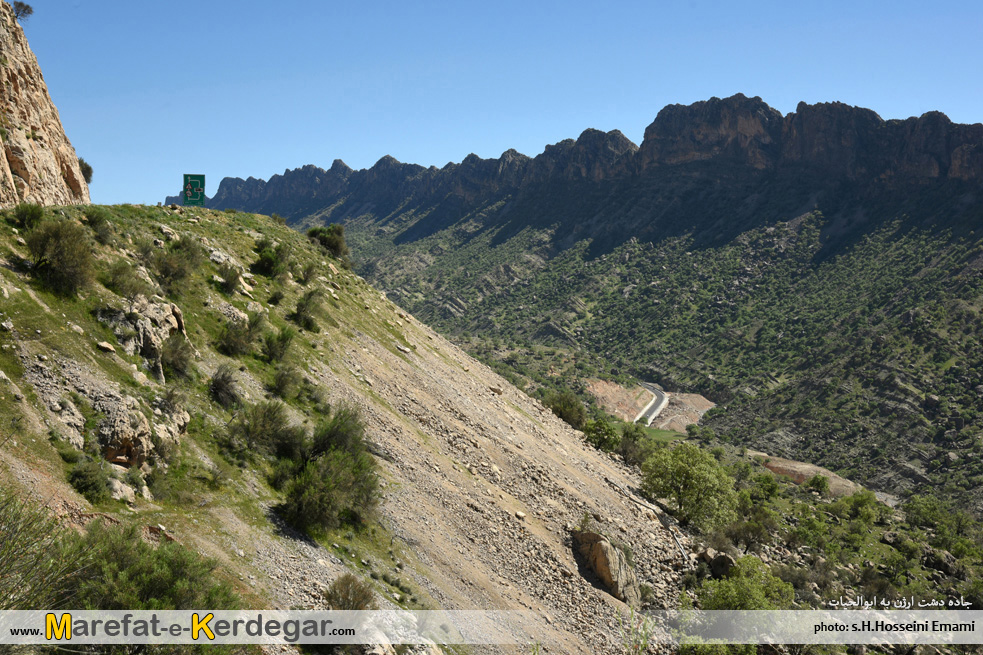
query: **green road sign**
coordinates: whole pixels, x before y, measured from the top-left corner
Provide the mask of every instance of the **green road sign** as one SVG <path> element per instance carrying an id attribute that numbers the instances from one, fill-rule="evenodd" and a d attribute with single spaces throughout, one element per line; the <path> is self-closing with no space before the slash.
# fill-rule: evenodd
<path id="1" fill-rule="evenodd" d="M 204 201 L 205 179 L 205 175 L 185 174 L 184 178 L 183 193 L 185 206 L 202 206 Z"/>

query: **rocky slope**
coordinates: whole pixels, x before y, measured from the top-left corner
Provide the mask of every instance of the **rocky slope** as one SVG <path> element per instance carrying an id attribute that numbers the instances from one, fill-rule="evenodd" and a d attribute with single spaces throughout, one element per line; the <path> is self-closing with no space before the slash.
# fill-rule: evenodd
<path id="1" fill-rule="evenodd" d="M 88 204 L 89 200 L 88 188 L 79 167 L 78 158 L 62 127 L 58 112 L 51 99 L 36 59 L 10 5 L 4 2 L 0 4 L 0 135 L 5 155 L 0 165 L 0 206 L 11 206 L 23 201 L 46 205 Z"/>
<path id="2" fill-rule="evenodd" d="M 545 652 L 613 652 L 619 649 L 618 616 L 628 610 L 575 553 L 572 530 L 586 517 L 615 543 L 632 550 L 636 580 L 651 587 L 656 607 L 675 604 L 679 572 L 687 562 L 656 514 L 618 491 L 637 487 L 635 476 L 617 462 L 585 445 L 582 437 L 540 405 L 393 304 L 356 275 L 343 270 L 300 235 L 259 215 L 125 206 L 110 210 L 115 241 L 94 247 L 102 272 L 128 262 L 150 288 L 150 296 L 122 297 L 97 282 L 75 300 L 52 294 L 29 274 L 26 249 L 10 223 L 0 222 L 0 373 L 0 432 L 13 437 L 0 448 L 3 478 L 43 500 L 65 518 L 83 525 L 95 510 L 65 482 L 66 467 L 55 450 L 94 449 L 115 466 L 114 492 L 121 499 L 94 509 L 116 521 L 135 521 L 219 559 L 261 607 L 318 606 L 322 588 L 347 567 L 371 581 L 382 600 L 405 607 L 529 609 L 536 615 L 530 641 L 542 641 Z M 327 300 L 318 332 L 301 332 L 287 361 L 301 370 L 305 392 L 288 400 L 292 422 L 307 426 L 319 417 L 309 395 L 336 406 L 348 402 L 361 410 L 384 481 L 380 526 L 385 532 L 339 533 L 318 546 L 284 526 L 270 509 L 280 499 L 259 469 L 230 465 L 221 445 L 225 427 L 236 414 L 209 400 L 209 379 L 222 364 L 232 364 L 246 404 L 267 399 L 272 366 L 256 353 L 230 358 L 217 350 L 224 324 L 248 313 L 263 313 L 271 326 L 283 326 L 297 298 L 314 288 Z M 200 243 L 210 258 L 169 296 L 143 266 L 155 249 L 164 252 L 182 242 Z M 295 267 L 315 267 L 306 287 L 288 276 L 284 284 L 249 271 L 255 243 L 264 235 L 291 246 Z M 189 342 L 195 352 L 191 379 L 162 374 L 160 344 L 170 339 Z M 127 470 L 138 468 L 171 481 L 156 491 L 128 487 Z M 218 290 L 219 263 L 233 266 L 243 275 L 240 291 L 230 296 Z M 82 209 L 64 207 L 48 218 L 87 222 Z M 284 298 L 274 305 L 266 301 L 277 288 Z"/>

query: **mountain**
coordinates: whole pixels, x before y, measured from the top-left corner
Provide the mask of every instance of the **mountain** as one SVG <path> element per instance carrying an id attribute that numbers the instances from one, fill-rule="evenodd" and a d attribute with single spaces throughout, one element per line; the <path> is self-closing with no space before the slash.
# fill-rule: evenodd
<path id="1" fill-rule="evenodd" d="M 0 54 L 4 62 L 0 69 L 0 138 L 3 144 L 4 156 L 0 163 L 0 206 L 9 207 L 24 201 L 47 205 L 88 204 L 89 192 L 74 149 L 66 136 L 57 111 L 48 92 L 41 70 L 10 5 L 0 2 Z"/>
<path id="2" fill-rule="evenodd" d="M 279 175 L 275 188 L 256 180 L 247 186 L 263 196 L 263 210 L 280 212 L 296 227 L 343 222 L 359 270 L 404 306 L 531 391 L 561 382 L 576 386 L 586 375 L 633 376 L 658 382 L 672 391 L 700 391 L 722 405 L 704 420 L 723 437 L 790 458 L 814 461 L 884 491 L 902 495 L 934 486 L 983 509 L 983 470 L 978 460 L 981 354 L 974 336 L 979 319 L 983 159 L 983 126 L 954 124 L 938 111 L 905 120 L 883 120 L 873 111 L 837 103 L 803 104 L 785 117 L 758 98 L 739 96 L 662 109 L 637 148 L 618 132 L 587 131 L 532 158 L 510 151 L 491 161 L 472 156 L 440 169 L 403 164 L 387 157 L 369 169 L 331 177 L 308 168 Z M 221 205 L 249 207 L 234 191 L 242 181 L 226 180 L 220 185 Z M 292 179 L 309 181 L 302 198 L 275 196 Z M 534 353 L 533 345 L 553 349 L 553 358 Z"/>

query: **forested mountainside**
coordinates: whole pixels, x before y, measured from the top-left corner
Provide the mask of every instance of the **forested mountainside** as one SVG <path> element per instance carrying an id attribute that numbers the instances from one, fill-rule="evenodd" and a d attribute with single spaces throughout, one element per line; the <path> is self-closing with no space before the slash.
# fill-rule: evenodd
<path id="1" fill-rule="evenodd" d="M 299 228 L 330 222 L 344 223 L 357 267 L 399 303 L 492 362 L 499 361 L 533 386 L 561 378 L 571 385 L 588 374 L 633 375 L 658 382 L 671 390 L 699 390 L 722 404 L 705 423 L 728 439 L 830 466 L 885 491 L 902 494 L 930 482 L 980 508 L 983 468 L 979 458 L 981 392 L 979 330 L 983 156 L 983 125 L 955 125 L 939 112 L 905 120 L 883 120 L 872 111 L 837 103 L 805 105 L 785 117 L 759 99 L 739 96 L 662 109 L 638 148 L 618 132 L 587 131 L 530 159 L 511 150 L 495 161 L 470 156 L 460 163 L 429 169 L 384 158 L 369 170 L 353 171 L 337 160 L 328 172 L 309 166 L 264 180 L 224 180 L 211 204 L 280 212 Z M 531 343 L 556 348 L 552 356 L 530 355 Z"/>

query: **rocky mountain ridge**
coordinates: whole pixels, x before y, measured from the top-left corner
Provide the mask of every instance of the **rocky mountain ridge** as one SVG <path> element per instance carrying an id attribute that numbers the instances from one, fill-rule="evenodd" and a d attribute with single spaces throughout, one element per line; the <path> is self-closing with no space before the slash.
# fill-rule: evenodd
<path id="1" fill-rule="evenodd" d="M 956 125 L 938 111 L 915 118 L 884 121 L 873 111 L 840 103 L 799 104 L 795 112 L 783 116 L 760 99 L 737 96 L 663 108 L 646 131 L 641 147 L 634 144 L 617 130 L 607 133 L 589 129 L 574 139 L 547 146 L 542 154 L 531 158 L 510 149 L 496 159 L 482 159 L 474 155 L 441 168 L 404 164 L 386 155 L 370 168 L 355 172 L 338 159 L 328 170 L 309 165 L 265 179 L 224 178 L 207 206 L 218 209 L 235 208 L 278 213 L 294 221 L 343 201 L 344 210 L 329 212 L 333 220 L 352 218 L 368 206 L 382 215 L 395 208 L 392 202 L 409 200 L 412 207 L 449 211 L 453 205 L 464 214 L 487 198 L 520 196 L 526 191 L 541 193 L 542 186 L 581 182 L 586 186 L 616 179 L 627 185 L 652 186 L 670 169 L 684 170 L 689 174 L 719 174 L 722 169 L 741 178 L 769 173 L 823 176 L 827 185 L 832 181 L 893 184 L 947 180 L 977 182 L 983 178 L 983 125 Z M 713 173 L 702 171 L 698 165 L 714 165 Z"/>
<path id="2" fill-rule="evenodd" d="M 0 5 L 0 138 L 5 154 L 0 164 L 0 207 L 11 206 L 23 201 L 47 205 L 88 204 L 89 192 L 74 149 L 66 136 L 57 111 L 48 92 L 41 70 L 10 5 L 3 1 Z"/>

